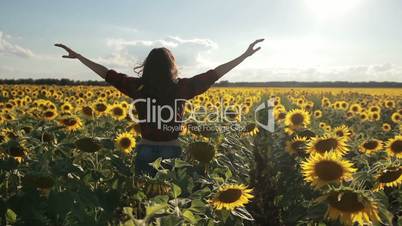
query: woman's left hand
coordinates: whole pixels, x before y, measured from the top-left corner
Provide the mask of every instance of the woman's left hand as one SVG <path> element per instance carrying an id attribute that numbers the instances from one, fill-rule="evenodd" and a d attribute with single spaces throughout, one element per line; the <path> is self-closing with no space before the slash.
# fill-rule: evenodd
<path id="1" fill-rule="evenodd" d="M 251 56 L 252 55 L 256 52 L 262 48 L 260 47 L 254 49 L 254 46 L 258 43 L 264 41 L 264 39 L 258 39 L 254 41 L 254 42 L 250 44 L 248 48 L 244 53 L 243 55 L 247 57 Z"/>

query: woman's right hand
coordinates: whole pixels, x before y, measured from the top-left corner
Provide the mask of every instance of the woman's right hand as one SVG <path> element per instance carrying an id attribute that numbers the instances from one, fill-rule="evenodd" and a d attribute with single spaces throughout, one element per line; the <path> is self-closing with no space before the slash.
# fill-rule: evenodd
<path id="1" fill-rule="evenodd" d="M 74 59 L 78 58 L 79 54 L 74 51 L 68 47 L 63 44 L 58 43 L 54 45 L 58 47 L 59 47 L 65 50 L 66 52 L 67 50 L 68 55 L 64 55 L 61 57 L 66 58 Z"/>

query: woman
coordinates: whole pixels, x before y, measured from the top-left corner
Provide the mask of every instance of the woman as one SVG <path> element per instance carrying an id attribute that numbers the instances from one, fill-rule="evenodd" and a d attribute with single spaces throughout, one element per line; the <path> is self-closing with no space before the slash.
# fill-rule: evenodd
<path id="1" fill-rule="evenodd" d="M 265 39 L 258 39 L 249 45 L 246 51 L 238 57 L 213 69 L 190 78 L 177 78 L 177 68 L 174 56 L 167 48 L 153 48 L 141 66 L 134 68 L 134 70 L 140 69 L 141 77 L 130 77 L 124 74 L 111 70 L 84 57 L 63 44 L 55 44 L 55 46 L 60 47 L 67 51 L 69 55 L 64 55 L 63 58 L 77 59 L 103 78 L 110 84 L 129 97 L 133 98 L 139 121 L 142 139 L 137 146 L 135 152 L 137 153 L 135 163 L 136 175 L 144 174 L 156 175 L 156 170 L 149 164 L 160 157 L 164 158 L 176 158 L 181 156 L 181 149 L 177 139 L 180 132 L 181 124 L 183 113 L 184 100 L 188 100 L 208 90 L 212 84 L 232 69 L 241 63 L 243 60 L 257 52 L 262 47 L 254 48 L 256 44 L 263 41 Z M 158 107 L 158 111 L 150 111 L 149 105 Z"/>

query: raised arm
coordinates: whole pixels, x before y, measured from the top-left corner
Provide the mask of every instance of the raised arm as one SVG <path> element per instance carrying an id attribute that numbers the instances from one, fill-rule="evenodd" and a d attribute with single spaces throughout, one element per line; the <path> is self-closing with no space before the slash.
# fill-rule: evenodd
<path id="1" fill-rule="evenodd" d="M 256 52 L 262 48 L 260 47 L 254 49 L 254 46 L 258 43 L 263 41 L 265 39 L 259 39 L 250 44 L 246 51 L 238 57 L 226 63 L 219 66 L 214 69 L 216 72 L 218 77 L 220 78 L 235 67 L 240 64 L 243 60 L 252 55 Z"/>
<path id="2" fill-rule="evenodd" d="M 232 69 L 241 63 L 243 60 L 257 52 L 261 47 L 254 49 L 254 46 L 258 43 L 263 41 L 265 39 L 258 39 L 249 45 L 248 49 L 241 55 L 233 60 L 219 66 L 214 69 L 208 70 L 207 72 L 199 74 L 187 79 L 181 79 L 179 84 L 183 88 L 179 90 L 182 92 L 179 94 L 182 98 L 189 99 L 206 91 L 220 78 Z"/>
<path id="3" fill-rule="evenodd" d="M 67 51 L 68 55 L 61 56 L 64 58 L 77 59 L 93 71 L 103 78 L 106 78 L 106 74 L 107 76 L 108 69 L 102 65 L 96 63 L 88 59 L 77 53 L 68 47 L 62 44 L 55 44 L 55 46 L 62 48 Z"/>

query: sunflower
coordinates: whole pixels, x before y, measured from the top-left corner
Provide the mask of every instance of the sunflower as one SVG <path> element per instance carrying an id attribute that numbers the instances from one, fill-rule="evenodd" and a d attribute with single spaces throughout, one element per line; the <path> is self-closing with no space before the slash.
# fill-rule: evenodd
<path id="1" fill-rule="evenodd" d="M 361 121 L 363 121 L 363 122 L 368 120 L 369 118 L 369 114 L 368 116 L 367 112 L 361 112 L 359 116 Z"/>
<path id="2" fill-rule="evenodd" d="M 395 101 L 391 100 L 388 100 L 384 101 L 384 107 L 389 108 L 394 108 L 395 106 Z"/>
<path id="3" fill-rule="evenodd" d="M 110 106 L 108 110 L 109 113 L 111 117 L 118 121 L 120 121 L 126 118 L 127 114 L 126 108 L 119 104 L 115 104 L 111 106 Z"/>
<path id="4" fill-rule="evenodd" d="M 297 132 L 297 136 L 301 137 L 305 137 L 308 140 L 312 139 L 311 138 L 316 136 L 316 134 L 312 131 L 308 129 L 304 129 L 306 130 L 299 131 Z"/>
<path id="5" fill-rule="evenodd" d="M 335 153 L 331 153 L 327 152 L 322 155 L 320 154 L 313 154 L 305 161 L 301 163 L 302 172 L 305 181 L 311 183 L 312 187 L 319 188 L 333 182 L 339 182 L 343 180 L 352 180 L 352 175 L 356 170 L 351 162 L 342 159 Z"/>
<path id="6" fill-rule="evenodd" d="M 307 137 L 302 137 L 296 136 L 290 140 L 286 142 L 286 150 L 289 154 L 294 155 L 302 156 L 303 155 L 306 153 L 305 150 L 306 149 Z"/>
<path id="7" fill-rule="evenodd" d="M 376 191 L 384 189 L 384 187 L 398 187 L 401 183 L 402 185 L 402 167 L 390 167 L 385 169 L 375 177 L 376 179 L 377 184 L 375 190 Z"/>
<path id="8" fill-rule="evenodd" d="M 382 141 L 375 139 L 371 139 L 363 142 L 359 147 L 359 151 L 363 153 L 370 154 L 372 154 L 381 150 L 382 150 L 383 146 L 383 145 Z"/>
<path id="9" fill-rule="evenodd" d="M 75 131 L 81 128 L 82 127 L 82 123 L 80 118 L 76 116 L 70 115 L 69 115 L 62 117 L 59 121 L 64 127 L 65 125 L 65 129 L 69 131 Z"/>
<path id="10" fill-rule="evenodd" d="M 14 158 L 17 162 L 21 162 L 26 155 L 26 154 L 28 151 L 28 150 L 25 146 L 25 141 L 23 140 L 16 139 L 12 139 L 5 143 L 5 150 L 7 154 Z"/>
<path id="11" fill-rule="evenodd" d="M 286 111 L 281 109 L 277 109 L 279 110 L 275 110 L 274 113 L 274 117 L 276 121 L 281 121 L 285 119 L 286 117 Z"/>
<path id="12" fill-rule="evenodd" d="M 322 111 L 320 110 L 316 110 L 316 112 L 315 110 L 313 114 L 316 119 L 317 117 L 317 119 L 322 117 Z"/>
<path id="13" fill-rule="evenodd" d="M 42 113 L 42 118 L 49 121 L 54 120 L 57 116 L 58 114 L 56 110 L 47 110 Z"/>
<path id="14" fill-rule="evenodd" d="M 285 125 L 288 133 L 293 133 L 295 129 L 296 130 L 304 128 L 310 124 L 310 116 L 308 112 L 302 109 L 293 109 L 286 114 L 285 121 Z"/>
<path id="15" fill-rule="evenodd" d="M 63 112 L 67 111 L 71 112 L 73 109 L 73 105 L 72 107 L 71 103 L 67 102 L 63 104 L 63 106 L 62 104 L 60 108 L 62 112 L 63 110 Z"/>
<path id="16" fill-rule="evenodd" d="M 259 130 L 255 123 L 248 123 L 244 128 L 242 131 L 243 135 L 247 135 L 252 136 L 256 135 L 259 131 Z"/>
<path id="17" fill-rule="evenodd" d="M 338 137 L 330 134 L 326 134 L 326 135 L 319 137 L 313 137 L 307 145 L 307 152 L 310 153 L 316 153 L 323 154 L 326 152 L 332 152 L 332 151 L 340 155 L 344 155 L 345 153 L 349 151 L 346 144 L 344 139 Z"/>
<path id="18" fill-rule="evenodd" d="M 325 200 L 328 204 L 328 208 L 326 214 L 326 218 L 333 220 L 338 220 L 342 223 L 346 225 L 355 225 L 356 222 L 359 225 L 371 225 L 380 221 L 378 204 L 367 196 L 361 192 L 356 191 L 346 188 L 344 188 L 341 190 L 332 191 L 325 195 Z"/>
<path id="19" fill-rule="evenodd" d="M 349 111 L 347 112 L 346 113 L 346 118 L 349 119 L 353 118 L 354 115 L 355 117 L 355 113 L 353 111 Z"/>
<path id="20" fill-rule="evenodd" d="M 240 184 L 228 184 L 220 187 L 217 192 L 212 199 L 208 200 L 209 203 L 215 208 L 219 210 L 223 209 L 232 210 L 233 210 L 238 207 L 243 207 L 245 203 L 246 204 L 249 203 L 250 199 L 254 197 L 251 193 L 253 189 L 248 189 L 246 185 Z"/>
<path id="21" fill-rule="evenodd" d="M 92 153 L 96 152 L 102 148 L 101 143 L 97 139 L 89 137 L 83 137 L 75 141 L 75 145 L 78 150 L 85 152 Z"/>
<path id="22" fill-rule="evenodd" d="M 399 158 L 402 158 L 402 135 L 398 135 L 388 140 L 385 145 L 386 150 L 389 155 L 392 156 Z"/>
<path id="23" fill-rule="evenodd" d="M 391 116 L 391 120 L 395 123 L 399 124 L 401 122 L 402 116 L 397 112 L 393 113 Z"/>
<path id="24" fill-rule="evenodd" d="M 136 142 L 134 137 L 131 133 L 127 132 L 122 132 L 124 133 L 120 133 L 115 140 L 117 147 L 127 154 L 131 152 L 134 148 L 136 146 Z"/>
<path id="25" fill-rule="evenodd" d="M 99 101 L 95 103 L 93 107 L 97 115 L 103 115 L 107 112 L 108 108 L 108 105 L 105 103 L 101 101 Z"/>
<path id="26" fill-rule="evenodd" d="M 382 128 L 383 131 L 385 132 L 389 132 L 391 129 L 391 125 L 387 123 L 383 123 Z"/>
<path id="27" fill-rule="evenodd" d="M 340 125 L 342 126 L 335 127 L 332 132 L 338 137 L 341 138 L 345 139 L 345 141 L 348 141 L 351 136 L 352 132 L 351 132 L 350 128 L 344 125 Z"/>
<path id="28" fill-rule="evenodd" d="M 380 113 L 378 112 L 371 112 L 370 111 L 369 116 L 370 121 L 378 121 L 381 117 Z"/>
<path id="29" fill-rule="evenodd" d="M 329 125 L 328 125 L 323 128 L 325 132 L 330 133 L 332 131 L 332 127 Z"/>
<path id="30" fill-rule="evenodd" d="M 84 118 L 93 118 L 93 117 L 95 113 L 92 107 L 90 106 L 82 106 L 81 109 L 81 111 L 80 111 L 82 114 Z"/>
<path id="31" fill-rule="evenodd" d="M 191 143 L 188 147 L 187 151 L 190 155 L 192 159 L 199 161 L 203 163 L 207 163 L 211 161 L 214 157 L 216 152 L 214 146 L 208 143 L 209 142 L 196 141 L 198 142 Z"/>

